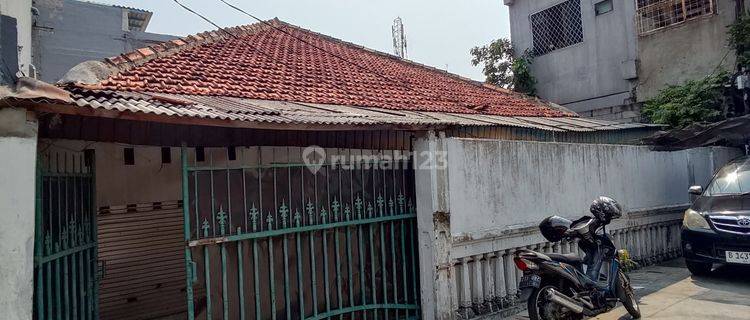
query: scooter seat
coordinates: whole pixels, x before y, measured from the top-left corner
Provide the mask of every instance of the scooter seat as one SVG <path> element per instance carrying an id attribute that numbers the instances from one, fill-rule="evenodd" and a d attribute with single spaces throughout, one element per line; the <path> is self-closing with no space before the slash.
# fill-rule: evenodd
<path id="1" fill-rule="evenodd" d="M 561 254 L 551 253 L 545 254 L 552 259 L 552 260 L 569 264 L 577 267 L 582 265 L 583 264 L 583 260 L 579 255 L 575 253 Z"/>

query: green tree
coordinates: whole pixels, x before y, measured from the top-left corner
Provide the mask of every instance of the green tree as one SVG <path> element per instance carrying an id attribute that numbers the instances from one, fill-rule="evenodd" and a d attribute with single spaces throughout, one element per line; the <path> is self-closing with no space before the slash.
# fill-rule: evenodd
<path id="1" fill-rule="evenodd" d="M 696 122 L 718 121 L 725 117 L 723 110 L 725 100 L 726 88 L 732 86 L 732 79 L 727 71 L 721 71 L 699 80 L 688 81 L 681 85 L 669 86 L 661 90 L 657 96 L 645 102 L 641 111 L 646 120 L 653 123 L 665 124 L 675 128 L 684 127 Z M 737 66 L 742 67 L 750 67 L 750 14 L 744 12 L 735 22 L 728 27 L 727 33 L 729 47 L 735 51 Z"/>
<path id="2" fill-rule="evenodd" d="M 745 66 L 750 65 L 750 52 L 748 51 L 750 48 L 750 17 L 747 12 L 744 12 L 733 24 L 729 26 L 728 35 L 728 41 L 729 45 L 736 53 L 738 65 Z"/>
<path id="3" fill-rule="evenodd" d="M 482 64 L 486 82 L 492 84 L 527 94 L 534 95 L 536 82 L 530 70 L 530 66 L 533 60 L 532 56 L 528 51 L 518 55 L 515 52 L 509 39 L 505 38 L 501 38 L 493 41 L 487 45 L 479 47 L 475 47 L 470 50 L 472 57 L 472 64 L 475 66 Z"/>
<path id="4" fill-rule="evenodd" d="M 645 102 L 641 110 L 642 114 L 650 123 L 665 124 L 673 128 L 684 127 L 696 122 L 704 122 L 717 121 L 723 118 L 722 110 L 724 98 L 724 85 L 730 81 L 729 73 L 723 71 L 699 80 L 688 81 L 681 85 L 671 85 L 661 90 L 657 96 Z"/>

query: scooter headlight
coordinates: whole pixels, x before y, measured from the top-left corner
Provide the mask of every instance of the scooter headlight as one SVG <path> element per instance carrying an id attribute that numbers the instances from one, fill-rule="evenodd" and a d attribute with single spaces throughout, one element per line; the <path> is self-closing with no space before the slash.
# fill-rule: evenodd
<path id="1" fill-rule="evenodd" d="M 683 226 L 690 229 L 703 229 L 710 230 L 710 227 L 706 219 L 701 214 L 694 210 L 690 209 L 685 211 L 683 222 Z"/>

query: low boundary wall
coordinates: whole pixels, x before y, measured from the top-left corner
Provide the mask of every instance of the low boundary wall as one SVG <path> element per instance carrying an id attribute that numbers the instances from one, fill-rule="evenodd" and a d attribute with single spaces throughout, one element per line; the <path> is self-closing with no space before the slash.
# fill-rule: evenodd
<path id="1" fill-rule="evenodd" d="M 548 252 L 568 253 L 579 249 L 575 243 L 548 243 L 538 231 L 537 225 L 546 216 L 557 215 L 573 219 L 587 214 L 591 201 L 600 195 L 611 196 L 624 205 L 627 214 L 608 227 L 618 247 L 627 248 L 636 262 L 645 265 L 679 256 L 681 252 L 680 230 L 682 215 L 691 200 L 687 192 L 689 185 L 706 185 L 715 171 L 728 161 L 742 154 L 738 149 L 716 147 L 670 152 L 655 152 L 645 146 L 584 144 L 448 138 L 431 134 L 415 141 L 415 162 L 422 166 L 415 170 L 423 315 L 424 319 L 468 319 L 513 313 L 518 311 L 516 300 L 519 275 L 512 260 L 512 253 L 522 247 Z"/>

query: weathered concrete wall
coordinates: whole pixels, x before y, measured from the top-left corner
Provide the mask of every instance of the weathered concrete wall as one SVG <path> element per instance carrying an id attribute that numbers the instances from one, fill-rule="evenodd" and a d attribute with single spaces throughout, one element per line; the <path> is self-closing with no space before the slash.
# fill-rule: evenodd
<path id="1" fill-rule="evenodd" d="M 621 122 L 641 122 L 640 104 L 628 104 L 626 105 L 622 105 L 602 108 L 579 112 L 578 114 L 582 117 Z"/>
<path id="2" fill-rule="evenodd" d="M 609 228 L 618 246 L 629 249 L 638 262 L 648 263 L 680 255 L 679 229 L 682 212 L 689 203 L 688 186 L 696 184 L 705 185 L 715 171 L 724 163 L 741 154 L 740 150 L 724 148 L 703 148 L 677 152 L 654 152 L 643 146 L 577 144 L 444 138 L 429 136 L 415 141 L 416 155 L 435 154 L 434 159 L 427 158 L 417 161 L 431 165 L 416 171 L 421 282 L 429 284 L 422 291 L 423 305 L 435 308 L 424 308 L 423 315 L 440 319 L 471 318 L 478 315 L 512 313 L 515 306 L 516 284 L 520 276 L 512 261 L 512 255 L 518 248 L 531 248 L 547 252 L 574 252 L 578 251 L 576 243 L 549 244 L 538 232 L 537 225 L 545 216 L 558 215 L 574 218 L 587 214 L 590 203 L 597 195 L 610 195 L 623 204 L 629 214 L 613 223 Z"/>
<path id="3" fill-rule="evenodd" d="M 151 44 L 174 39 L 174 36 L 142 32 L 123 30 L 123 8 L 100 4 L 73 0 L 42 0 L 35 3 L 39 11 L 35 31 L 35 42 L 38 46 L 34 57 L 41 79 L 48 82 L 56 82 L 71 68 L 82 62 L 90 60 L 99 60 L 147 46 Z"/>
<path id="4" fill-rule="evenodd" d="M 693 180 L 699 184 L 705 183 L 711 170 L 710 153 L 714 154 L 715 168 L 719 167 L 728 158 L 738 154 L 736 149 L 716 148 L 706 148 L 676 152 L 652 152 L 645 146 L 599 145 L 450 139 L 446 142 L 450 188 L 451 233 L 455 239 L 478 239 L 495 236 L 515 228 L 533 225 L 550 215 L 577 217 L 587 213 L 590 201 L 600 195 L 607 195 L 616 199 L 629 210 L 639 210 L 689 204 L 687 189 L 691 184 L 689 172 L 693 172 Z"/>
<path id="5" fill-rule="evenodd" d="M 634 32 L 633 21 L 635 1 L 613 1 L 614 11 L 598 16 L 594 12 L 594 4 L 600 0 L 581 0 L 584 38 L 583 42 L 566 48 L 556 50 L 543 56 L 536 57 L 532 66 L 532 71 L 538 82 L 537 87 L 539 96 L 563 105 L 575 111 L 585 111 L 607 107 L 621 105 L 630 97 L 631 84 L 627 79 L 635 72 L 636 40 Z M 510 13 L 512 41 L 515 49 L 520 52 L 532 46 L 532 36 L 530 22 L 530 15 L 562 2 L 558 0 L 506 0 Z"/>
<path id="6" fill-rule="evenodd" d="M 735 16 L 735 1 L 727 0 L 716 1 L 717 14 L 699 18 L 643 36 L 638 38 L 639 76 L 639 82 L 637 88 L 637 101 L 643 101 L 653 97 L 663 88 L 667 85 L 680 84 L 688 80 L 700 79 L 716 71 L 719 67 L 729 71 L 734 71 L 735 56 L 727 44 L 727 26 L 734 22 Z"/>
<path id="7" fill-rule="evenodd" d="M 25 109 L 0 108 L 0 256 L 2 260 L 0 264 L 0 307 L 3 319 L 14 320 L 30 320 L 32 315 L 34 238 L 35 218 L 35 183 L 37 124 L 33 114 L 27 114 Z"/>
<path id="8" fill-rule="evenodd" d="M 0 0 L 0 14 L 12 17 L 16 19 L 18 55 L 18 70 L 23 72 L 26 75 L 31 75 L 29 71 L 29 66 L 32 62 L 32 15 L 31 10 L 32 4 L 32 0 Z"/>

